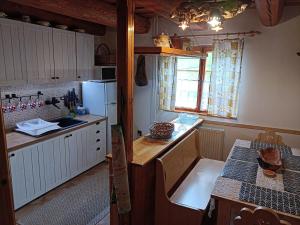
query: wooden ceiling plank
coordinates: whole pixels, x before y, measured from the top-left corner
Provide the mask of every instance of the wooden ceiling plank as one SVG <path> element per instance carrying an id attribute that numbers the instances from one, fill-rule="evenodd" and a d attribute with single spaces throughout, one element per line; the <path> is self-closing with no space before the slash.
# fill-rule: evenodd
<path id="1" fill-rule="evenodd" d="M 77 19 L 95 23 L 100 24 L 111 27 L 117 27 L 117 16 L 116 7 L 110 4 L 106 3 L 102 1 L 94 0 L 84 0 L 86 1 L 78 0 L 7 0 L 8 2 L 12 2 L 20 5 L 27 6 L 43 10 Z M 135 15 L 135 29 L 136 33 L 147 33 L 150 28 L 150 21 L 146 18 L 139 16 Z"/>
<path id="2" fill-rule="evenodd" d="M 0 9 L 10 15 L 13 15 L 19 17 L 22 15 L 26 15 L 30 16 L 39 20 L 43 20 L 48 21 L 53 25 L 54 24 L 62 24 L 66 25 L 71 28 L 78 28 L 85 29 L 87 33 L 90 33 L 96 35 L 101 36 L 105 35 L 106 27 L 102 25 L 94 23 L 84 21 L 65 16 L 48 12 L 43 10 L 37 9 L 30 7 L 8 2 L 3 2 L 5 3 L 0 3 Z"/>
<path id="3" fill-rule="evenodd" d="M 141 7 L 141 6 L 148 10 L 153 12 L 168 19 L 170 19 L 170 13 L 184 0 L 150 0 L 152 1 L 146 0 L 140 0 L 136 1 L 136 7 Z"/>

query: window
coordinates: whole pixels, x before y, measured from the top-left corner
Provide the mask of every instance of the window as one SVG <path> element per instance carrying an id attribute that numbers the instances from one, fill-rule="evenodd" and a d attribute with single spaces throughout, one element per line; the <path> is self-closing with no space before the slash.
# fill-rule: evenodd
<path id="1" fill-rule="evenodd" d="M 183 110 L 199 112 L 207 112 L 209 90 L 211 70 L 212 58 L 212 52 L 207 50 L 207 58 L 205 59 L 196 58 L 188 57 L 177 57 L 177 76 L 176 97 L 175 106 L 177 110 Z"/>

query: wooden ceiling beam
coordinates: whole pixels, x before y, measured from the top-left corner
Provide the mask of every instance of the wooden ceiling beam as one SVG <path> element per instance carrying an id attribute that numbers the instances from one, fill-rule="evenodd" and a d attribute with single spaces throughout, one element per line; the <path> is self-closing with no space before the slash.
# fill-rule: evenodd
<path id="1" fill-rule="evenodd" d="M 33 19 L 38 20 L 43 20 L 48 21 L 53 25 L 58 24 L 62 24 L 66 25 L 70 28 L 78 28 L 85 29 L 87 33 L 93 34 L 96 35 L 101 36 L 105 35 L 106 27 L 103 25 L 98 24 L 84 21 L 65 16 L 48 12 L 43 10 L 37 9 L 31 7 L 20 5 L 14 3 L 8 2 L 2 2 L 4 3 L 0 3 L 0 9 L 5 12 L 11 17 L 16 18 L 20 18 L 22 14 L 23 15 L 27 15 L 32 17 Z"/>
<path id="2" fill-rule="evenodd" d="M 278 24 L 279 23 L 282 16 L 283 11 L 285 2 L 284 0 L 274 0 L 270 1 L 266 0 L 255 0 L 256 9 L 257 9 L 260 19 L 263 25 L 268 26 L 274 26 Z"/>
<path id="3" fill-rule="evenodd" d="M 137 0 L 136 2 L 136 6 L 139 7 L 144 7 L 145 9 L 153 12 L 168 19 L 170 19 L 170 16 L 171 12 L 184 0 L 150 0 L 152 1 L 146 0 Z"/>
<path id="4" fill-rule="evenodd" d="M 86 1 L 78 0 L 7 0 L 5 1 L 15 3 L 17 4 L 34 8 L 57 14 L 58 14 L 81 20 L 103 25 L 116 28 L 117 26 L 117 14 L 116 7 L 102 1 L 96 0 L 84 0 Z M 146 18 L 139 16 L 135 15 L 135 29 L 136 33 L 147 33 L 150 28 L 150 21 Z"/>

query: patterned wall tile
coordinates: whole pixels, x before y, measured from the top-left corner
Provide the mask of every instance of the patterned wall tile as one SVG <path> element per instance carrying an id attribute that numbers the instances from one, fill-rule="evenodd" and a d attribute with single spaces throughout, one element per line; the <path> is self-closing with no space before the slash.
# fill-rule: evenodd
<path id="1" fill-rule="evenodd" d="M 30 85 L 0 87 L 1 95 L 1 99 L 7 94 L 11 95 L 12 94 L 16 94 L 17 96 L 30 95 L 35 94 L 40 90 L 44 95 L 40 98 L 44 100 L 54 97 L 60 97 L 66 94 L 68 90 L 75 88 L 76 93 L 80 95 L 81 90 L 80 89 L 80 82 L 73 81 L 75 82 L 69 82 L 57 84 Z M 18 122 L 35 118 L 40 118 L 48 120 L 67 115 L 69 113 L 68 109 L 64 105 L 62 100 L 58 105 L 61 109 L 58 109 L 51 105 L 43 106 L 39 108 L 31 109 L 27 108 L 27 109 L 23 111 L 19 111 L 8 113 L 4 113 L 4 120 L 6 129 L 13 128 L 17 122 Z M 27 98 L 24 100 L 25 104 L 28 100 Z M 5 104 L 6 100 L 1 103 Z"/>

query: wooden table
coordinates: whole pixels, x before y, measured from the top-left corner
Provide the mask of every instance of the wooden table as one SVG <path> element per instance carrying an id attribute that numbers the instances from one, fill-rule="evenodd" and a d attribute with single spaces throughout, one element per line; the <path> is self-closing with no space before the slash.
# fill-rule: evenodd
<path id="1" fill-rule="evenodd" d="M 262 170 L 259 166 L 256 159 L 258 157 L 257 153 L 257 149 L 266 147 L 266 144 L 240 140 L 237 139 L 226 161 L 222 174 L 217 180 L 211 197 L 216 200 L 217 210 L 217 225 L 229 225 L 234 217 L 238 215 L 240 210 L 244 207 L 253 208 L 260 206 L 271 208 L 283 219 L 290 222 L 292 225 L 296 225 L 300 224 L 300 150 L 281 146 L 277 146 L 281 151 L 283 158 L 284 169 L 275 178 L 271 178 L 264 176 Z"/>
<path id="2" fill-rule="evenodd" d="M 145 137 L 141 137 L 133 142 L 133 159 L 129 166 L 131 176 L 130 180 L 132 209 L 131 214 L 131 225 L 154 225 L 155 186 L 155 175 L 156 177 L 155 164 L 156 158 L 161 156 L 185 137 L 196 127 L 202 123 L 204 119 L 198 119 L 190 123 L 182 123 L 178 120 L 171 121 L 175 124 L 175 130 L 171 139 L 167 140 L 155 140 Z M 115 206 L 111 205 L 111 225 L 118 224 L 117 219 L 117 213 L 115 209 Z M 112 175 L 111 160 L 111 155 L 106 156 L 110 163 L 110 172 Z"/>

